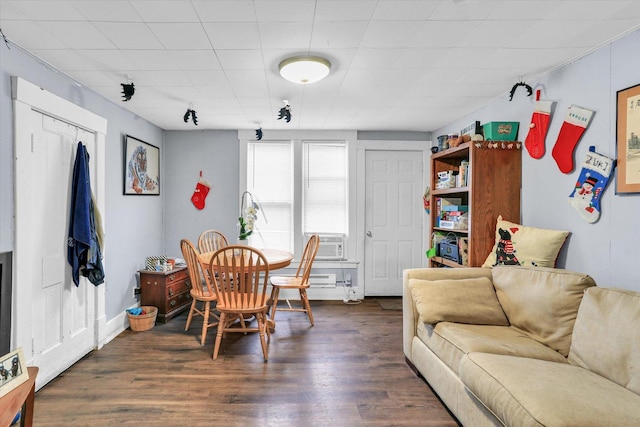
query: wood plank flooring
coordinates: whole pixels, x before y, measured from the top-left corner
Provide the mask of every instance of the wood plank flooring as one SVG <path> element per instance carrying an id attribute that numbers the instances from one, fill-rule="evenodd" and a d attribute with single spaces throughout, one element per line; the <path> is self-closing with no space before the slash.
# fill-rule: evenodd
<path id="1" fill-rule="evenodd" d="M 315 325 L 311 328 L 304 313 L 279 312 L 269 348 L 269 361 L 264 363 L 257 334 L 227 334 L 222 343 L 219 358 L 215 361 L 211 358 L 216 328 L 210 329 L 204 346 L 199 346 L 201 319 L 195 319 L 188 333 L 184 331 L 186 313 L 144 332 L 125 331 L 101 349 L 91 353 L 36 393 L 34 426 L 114 426 L 118 425 L 207 426 L 459 426 L 425 382 L 406 365 L 402 349 L 402 311 L 381 308 L 375 299 L 365 299 L 360 305 L 348 305 L 338 301 L 312 301 Z"/>

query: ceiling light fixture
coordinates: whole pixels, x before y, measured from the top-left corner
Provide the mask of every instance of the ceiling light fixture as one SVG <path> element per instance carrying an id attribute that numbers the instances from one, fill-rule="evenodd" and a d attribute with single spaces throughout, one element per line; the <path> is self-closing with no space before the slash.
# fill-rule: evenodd
<path id="1" fill-rule="evenodd" d="M 327 60 L 323 58 L 315 56 L 296 56 L 281 61 L 279 65 L 279 71 L 281 76 L 287 80 L 299 84 L 307 84 L 316 82 L 324 78 L 329 74 L 331 67 L 331 63 Z"/>

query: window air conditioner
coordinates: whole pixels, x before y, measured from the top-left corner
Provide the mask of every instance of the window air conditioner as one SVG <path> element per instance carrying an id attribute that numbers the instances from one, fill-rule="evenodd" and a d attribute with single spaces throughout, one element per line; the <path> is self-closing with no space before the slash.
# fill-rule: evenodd
<path id="1" fill-rule="evenodd" d="M 319 235 L 320 239 L 319 247 L 315 260 L 344 260 L 346 252 L 345 247 L 346 235 Z M 306 241 L 311 235 L 305 235 Z"/>

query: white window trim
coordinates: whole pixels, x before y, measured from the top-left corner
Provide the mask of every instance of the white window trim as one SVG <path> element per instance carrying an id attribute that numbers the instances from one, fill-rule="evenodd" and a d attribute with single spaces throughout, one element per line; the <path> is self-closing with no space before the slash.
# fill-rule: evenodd
<path id="1" fill-rule="evenodd" d="M 345 261 L 350 263 L 357 262 L 358 247 L 357 230 L 357 199 L 356 195 L 357 163 L 356 149 L 357 143 L 357 131 L 324 131 L 302 130 L 285 131 L 281 130 L 271 130 L 263 133 L 262 142 L 290 140 L 301 143 L 295 145 L 300 146 L 302 142 L 325 141 L 343 141 L 347 143 L 349 155 L 349 180 L 348 184 L 349 204 L 349 214 L 348 227 L 350 231 L 346 247 L 347 251 L 347 257 Z M 241 194 L 247 187 L 247 164 L 248 142 L 255 142 L 255 130 L 238 130 L 239 150 L 239 189 Z M 304 243 L 300 222 L 294 222 L 294 247 L 296 258 L 302 253 Z M 294 214 L 297 218 L 301 218 L 301 203 L 294 203 Z M 300 173 L 302 167 L 301 163 L 294 163 L 294 173 Z M 295 148 L 294 157 L 299 158 L 300 153 Z M 294 183 L 296 192 L 300 183 Z M 323 262 L 317 261 L 318 265 Z"/>

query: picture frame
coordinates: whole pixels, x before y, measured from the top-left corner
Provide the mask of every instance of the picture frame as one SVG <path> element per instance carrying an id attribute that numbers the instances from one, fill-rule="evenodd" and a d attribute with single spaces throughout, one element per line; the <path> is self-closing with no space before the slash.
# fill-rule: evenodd
<path id="1" fill-rule="evenodd" d="M 617 92 L 617 119 L 616 128 L 617 160 L 616 193 L 640 193 L 640 84 L 621 90 Z"/>
<path id="2" fill-rule="evenodd" d="M 0 357 L 0 397 L 5 395 L 29 379 L 28 371 L 26 366 L 22 347 L 15 350 Z"/>
<path id="3" fill-rule="evenodd" d="M 155 196 L 160 195 L 160 149 L 157 147 L 139 139 L 129 135 L 124 135 L 123 178 L 123 195 L 151 195 Z"/>

